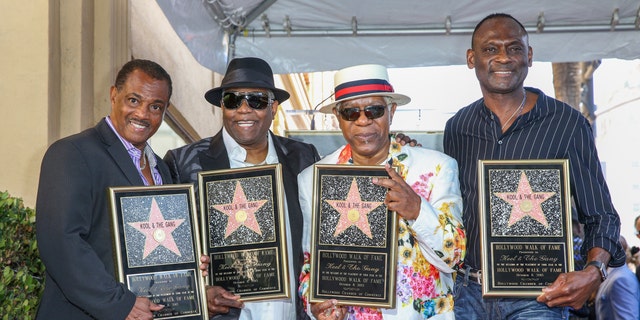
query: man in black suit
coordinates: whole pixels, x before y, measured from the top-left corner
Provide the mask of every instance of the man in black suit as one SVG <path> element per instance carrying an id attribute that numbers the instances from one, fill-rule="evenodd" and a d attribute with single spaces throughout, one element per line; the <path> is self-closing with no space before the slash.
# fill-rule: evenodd
<path id="1" fill-rule="evenodd" d="M 36 206 L 36 227 L 39 252 L 46 269 L 45 287 L 36 319 L 88 319 L 141 320 L 152 319 L 152 312 L 163 308 L 146 298 L 139 298 L 124 285 L 115 279 L 109 206 L 108 187 L 154 185 L 172 182 L 168 167 L 150 148 L 147 141 L 157 130 L 161 124 L 172 93 L 172 83 L 169 74 L 157 63 L 146 60 L 133 60 L 123 65 L 110 92 L 111 113 L 94 127 L 55 142 L 48 149 L 42 161 Z"/>
<path id="2" fill-rule="evenodd" d="M 291 249 L 291 283 L 296 284 L 303 261 L 301 249 L 302 235 L 302 217 L 298 200 L 297 176 L 303 169 L 319 160 L 318 152 L 313 145 L 274 135 L 269 129 L 276 114 L 278 105 L 289 98 L 289 93 L 274 86 L 273 73 L 267 62 L 257 58 L 236 58 L 230 62 L 220 87 L 209 90 L 205 95 L 205 99 L 212 104 L 222 108 L 223 116 L 223 129 L 214 136 L 168 152 L 164 159 L 170 168 L 175 183 L 197 183 L 199 171 L 246 167 L 263 164 L 281 163 L 284 183 L 286 203 L 286 218 L 290 231 L 287 235 L 287 243 Z M 242 319 L 307 319 L 297 295 L 297 286 L 292 289 L 292 299 L 242 303 L 239 296 L 233 294 L 220 287 L 214 286 L 207 289 L 209 313 L 225 319 L 237 319 L 242 311 Z"/>

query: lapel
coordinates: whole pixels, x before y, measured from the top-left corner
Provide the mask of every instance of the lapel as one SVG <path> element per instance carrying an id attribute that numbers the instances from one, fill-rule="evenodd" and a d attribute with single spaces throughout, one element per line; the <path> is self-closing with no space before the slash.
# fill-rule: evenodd
<path id="1" fill-rule="evenodd" d="M 292 168 L 291 164 L 298 160 L 291 156 L 289 150 L 284 143 L 286 142 L 285 138 L 280 137 L 275 135 L 269 130 L 270 137 L 271 136 L 278 159 L 278 161 L 282 167 L 283 180 L 285 192 L 287 196 L 288 207 L 291 207 L 291 199 L 298 199 L 297 188 L 297 176 L 298 172 L 294 172 Z M 284 183 L 290 181 L 295 183 Z M 296 206 L 294 207 L 299 207 L 296 201 Z"/>
<path id="2" fill-rule="evenodd" d="M 203 171 L 215 170 L 222 169 L 226 169 L 230 168 L 230 164 L 225 145 L 224 144 L 222 135 L 222 131 L 219 131 L 211 140 L 209 148 L 205 151 L 198 154 L 199 160 Z"/>
<path id="3" fill-rule="evenodd" d="M 279 161 L 282 166 L 283 176 L 283 181 L 292 181 L 296 182 L 296 183 L 285 183 L 285 190 L 287 194 L 287 198 L 293 198 L 297 199 L 298 195 L 297 194 L 297 176 L 298 172 L 294 172 L 290 164 L 298 160 L 291 157 L 290 156 L 288 148 L 282 143 L 286 141 L 281 138 L 270 133 L 273 141 L 274 145 Z"/>
<path id="4" fill-rule="evenodd" d="M 144 185 L 144 184 L 136 169 L 132 163 L 131 158 L 119 139 L 107 123 L 105 119 L 104 119 L 96 125 L 96 129 L 106 147 L 107 152 L 109 153 L 116 164 L 120 169 L 131 185 Z"/>
<path id="5" fill-rule="evenodd" d="M 270 132 L 279 161 L 282 166 L 283 183 L 286 196 L 287 208 L 287 217 L 289 221 L 291 234 L 294 272 L 299 275 L 303 257 L 301 250 L 301 246 L 297 245 L 302 242 L 303 220 L 298 198 L 298 190 L 297 177 L 298 173 L 292 168 L 292 164 L 299 160 L 291 154 L 289 150 L 285 144 L 287 140 L 283 138 L 274 135 Z"/>

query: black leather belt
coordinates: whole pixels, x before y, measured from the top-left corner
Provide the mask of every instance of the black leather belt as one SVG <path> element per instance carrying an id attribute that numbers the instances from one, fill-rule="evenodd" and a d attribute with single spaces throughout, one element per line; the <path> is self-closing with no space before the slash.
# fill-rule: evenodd
<path id="1" fill-rule="evenodd" d="M 483 271 L 470 268 L 462 268 L 457 270 L 458 275 L 465 277 L 466 277 L 470 280 L 479 283 L 477 284 L 482 284 L 482 272 Z"/>

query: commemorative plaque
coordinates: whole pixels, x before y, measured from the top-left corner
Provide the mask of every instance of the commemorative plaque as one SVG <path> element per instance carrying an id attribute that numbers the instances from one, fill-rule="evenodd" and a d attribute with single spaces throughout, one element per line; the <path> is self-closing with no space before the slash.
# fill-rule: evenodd
<path id="1" fill-rule="evenodd" d="M 211 259 L 209 274 L 209 284 L 221 286 L 229 291 L 242 296 L 243 301 L 251 301 L 291 297 L 287 255 L 286 228 L 283 203 L 283 184 L 280 164 L 274 164 L 241 168 L 199 172 L 199 188 L 203 241 L 203 245 Z"/>
<path id="2" fill-rule="evenodd" d="M 314 168 L 312 230 L 311 245 L 310 302 L 320 302 L 330 299 L 337 299 L 340 304 L 388 308 L 395 308 L 395 284 L 397 253 L 397 217 L 395 213 L 388 210 L 384 201 L 388 189 L 372 184 L 372 177 L 388 178 L 388 175 L 383 166 L 328 165 L 316 164 Z"/>
<path id="3" fill-rule="evenodd" d="M 555 160 L 479 160 L 479 171 L 482 259 L 482 284 L 484 297 L 538 297 L 542 288 L 554 282 L 559 274 L 573 271 L 573 245 L 572 236 L 568 160 L 564 159 Z"/>
<path id="4" fill-rule="evenodd" d="M 161 186 L 127 187 L 110 187 L 111 215 L 116 267 L 116 278 L 127 286 L 137 296 L 146 297 L 155 303 L 165 305 L 163 309 L 154 313 L 154 319 L 182 319 L 186 320 L 207 319 L 205 283 L 199 268 L 199 257 L 202 251 L 199 240 L 199 231 L 193 185 L 165 185 Z"/>

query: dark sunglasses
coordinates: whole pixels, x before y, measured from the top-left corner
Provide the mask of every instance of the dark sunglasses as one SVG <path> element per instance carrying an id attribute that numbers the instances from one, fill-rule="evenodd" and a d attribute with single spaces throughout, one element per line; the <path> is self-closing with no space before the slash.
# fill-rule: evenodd
<path id="1" fill-rule="evenodd" d="M 273 104 L 273 98 L 268 93 L 258 92 L 224 92 L 222 98 L 222 102 L 225 108 L 230 109 L 237 109 L 242 105 L 242 101 L 246 100 L 247 104 L 253 109 L 262 110 Z"/>
<path id="2" fill-rule="evenodd" d="M 338 110 L 343 120 L 350 121 L 356 121 L 360 117 L 361 111 L 364 111 L 365 115 L 368 119 L 376 119 L 381 117 L 385 114 L 386 106 L 384 105 L 370 105 L 372 106 L 367 106 L 362 110 L 358 107 L 345 108 L 341 108 Z"/>

